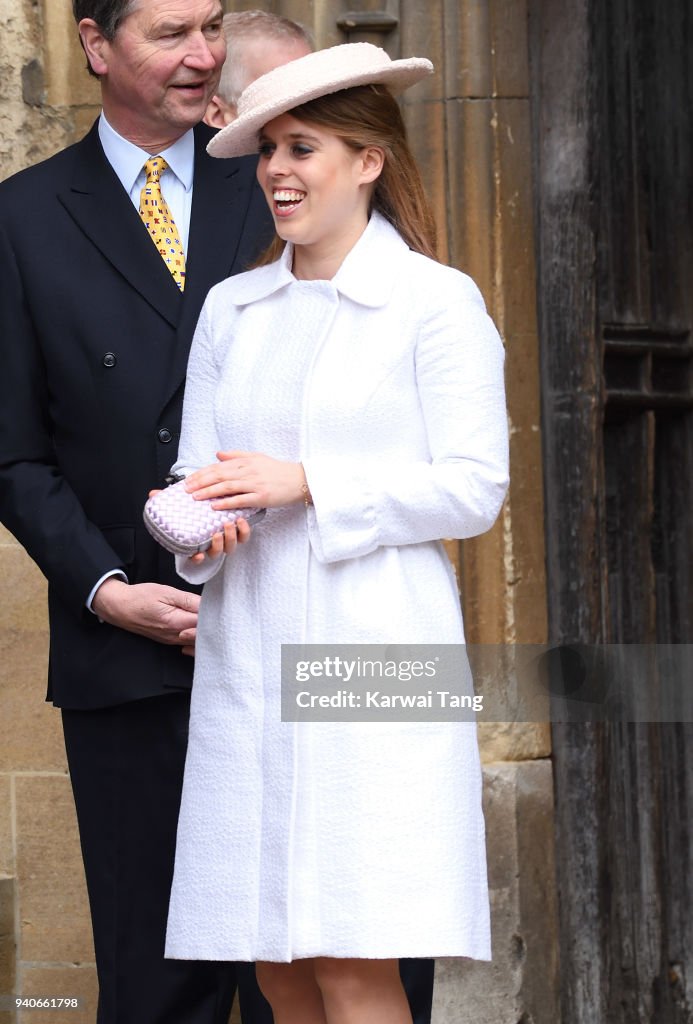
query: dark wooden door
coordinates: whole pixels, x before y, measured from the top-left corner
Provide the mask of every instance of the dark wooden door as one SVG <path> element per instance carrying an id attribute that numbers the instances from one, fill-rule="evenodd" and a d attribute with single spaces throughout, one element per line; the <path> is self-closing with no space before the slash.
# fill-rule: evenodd
<path id="1" fill-rule="evenodd" d="M 530 0 L 530 26 L 537 192 L 537 225 L 551 640 L 571 644 L 689 644 L 693 643 L 693 169 L 691 131 L 693 116 L 693 12 L 690 0 Z M 562 1024 L 691 1024 L 693 1013 L 693 736 L 689 722 L 634 722 L 614 717 L 609 722 L 553 725 L 561 945 Z M 681 672 L 676 684 L 690 692 L 693 678 Z"/>

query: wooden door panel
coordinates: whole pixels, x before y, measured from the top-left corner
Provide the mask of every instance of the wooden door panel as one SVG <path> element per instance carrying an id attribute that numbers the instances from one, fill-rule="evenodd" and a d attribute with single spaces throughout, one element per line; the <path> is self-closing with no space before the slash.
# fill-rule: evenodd
<path id="1" fill-rule="evenodd" d="M 691 644 L 693 640 L 693 417 L 692 359 L 693 235 L 691 115 L 693 22 L 689 0 L 576 0 L 569 5 L 533 0 L 530 4 L 539 249 L 539 301 L 544 399 L 544 436 L 551 638 L 559 642 Z M 693 673 L 680 671 L 680 706 L 675 689 L 667 694 L 672 718 L 679 706 L 682 721 L 555 725 L 553 731 L 561 921 L 562 1024 L 689 1024 L 693 1019 L 693 738 L 689 707 Z"/>

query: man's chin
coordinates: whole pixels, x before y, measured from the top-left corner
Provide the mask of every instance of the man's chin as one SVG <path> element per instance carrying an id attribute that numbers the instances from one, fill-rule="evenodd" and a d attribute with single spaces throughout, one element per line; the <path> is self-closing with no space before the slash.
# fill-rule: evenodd
<path id="1" fill-rule="evenodd" d="M 170 125 L 174 126 L 180 130 L 181 134 L 198 124 L 202 121 L 206 112 L 207 105 L 198 103 L 190 105 L 178 105 L 174 108 L 169 110 L 169 115 L 168 120 Z"/>
<path id="2" fill-rule="evenodd" d="M 212 95 L 208 88 L 190 89 L 172 87 L 169 92 L 170 101 L 169 108 L 173 117 L 179 122 L 188 122 L 188 128 L 202 120 Z"/>

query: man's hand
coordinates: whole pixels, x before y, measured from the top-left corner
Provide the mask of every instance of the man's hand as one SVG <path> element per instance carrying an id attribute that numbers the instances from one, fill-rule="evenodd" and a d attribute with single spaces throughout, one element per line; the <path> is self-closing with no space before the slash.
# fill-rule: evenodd
<path id="1" fill-rule="evenodd" d="M 191 654 L 200 600 L 199 595 L 154 583 L 129 585 L 122 580 L 111 576 L 102 583 L 92 601 L 92 610 L 105 622 L 164 644 L 179 645 L 184 648 L 184 653 Z"/>
<path id="2" fill-rule="evenodd" d="M 194 657 L 195 653 L 196 628 L 191 628 L 181 632 L 180 637 L 180 643 L 183 644 L 182 649 L 182 654 Z"/>

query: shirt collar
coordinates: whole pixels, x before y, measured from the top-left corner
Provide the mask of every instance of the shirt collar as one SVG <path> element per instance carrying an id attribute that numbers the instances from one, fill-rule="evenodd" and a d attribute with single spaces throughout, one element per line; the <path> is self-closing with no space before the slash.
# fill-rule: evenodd
<path id="1" fill-rule="evenodd" d="M 375 307 L 385 305 L 393 290 L 399 271 L 399 261 L 408 250 L 406 243 L 392 225 L 379 213 L 374 211 L 364 232 L 347 256 L 331 282 L 325 282 L 344 296 L 361 305 Z M 241 306 L 265 298 L 292 283 L 311 285 L 315 282 L 299 282 L 291 271 L 293 259 L 293 246 L 290 242 L 285 247 L 280 258 L 272 264 L 229 279 L 225 284 L 232 301 Z"/>
<path id="2" fill-rule="evenodd" d="M 115 131 L 106 119 L 105 114 L 101 112 L 98 127 L 99 136 L 105 155 L 128 194 L 132 192 L 138 177 L 142 173 L 145 162 L 149 159 L 151 154 L 139 148 Z M 172 145 L 159 154 L 167 161 L 170 169 L 180 181 L 186 192 L 191 189 L 193 181 L 195 149 L 193 129 L 192 128 Z"/>

